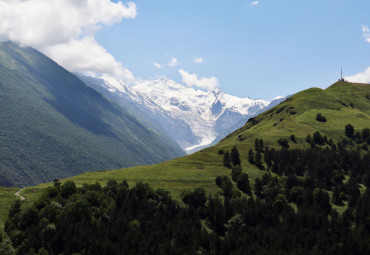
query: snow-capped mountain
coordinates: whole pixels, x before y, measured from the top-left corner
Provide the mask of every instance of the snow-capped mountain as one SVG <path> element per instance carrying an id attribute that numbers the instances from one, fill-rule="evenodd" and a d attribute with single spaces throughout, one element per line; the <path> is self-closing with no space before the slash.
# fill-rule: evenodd
<path id="1" fill-rule="evenodd" d="M 108 75 L 103 75 L 94 77 L 77 74 L 77 76 L 89 86 L 103 94 L 107 98 L 117 103 L 122 107 L 133 115 L 142 122 L 145 126 L 174 141 L 183 149 L 184 149 L 196 143 L 198 138 L 195 137 L 190 126 L 185 122 L 180 119 L 173 118 L 171 115 L 144 93 L 142 93 L 129 86 L 121 80 L 112 77 Z"/>
<path id="2" fill-rule="evenodd" d="M 132 87 L 130 87 L 122 81 L 107 75 L 103 75 L 96 77 L 80 77 L 88 85 L 99 91 L 109 98 L 115 101 L 132 113 L 147 124 L 151 124 L 157 131 L 163 130 L 187 152 L 190 153 L 210 145 L 223 134 L 231 129 L 236 129 L 242 126 L 247 119 L 254 116 L 269 105 L 270 101 L 260 100 L 255 100 L 248 98 L 241 98 L 226 94 L 218 89 L 211 91 L 204 91 L 185 86 L 165 78 L 145 81 Z"/>
<path id="3" fill-rule="evenodd" d="M 239 121 L 244 116 L 251 116 L 257 111 L 267 106 L 270 102 L 262 100 L 254 100 L 247 98 L 240 98 L 226 94 L 218 89 L 207 92 L 184 86 L 169 79 L 160 79 L 156 80 L 149 80 L 135 86 L 133 88 L 148 96 L 159 105 L 174 118 L 182 120 L 188 124 L 191 128 L 193 133 L 197 138 L 197 142 L 184 149 L 188 152 L 210 145 L 222 131 Z"/>

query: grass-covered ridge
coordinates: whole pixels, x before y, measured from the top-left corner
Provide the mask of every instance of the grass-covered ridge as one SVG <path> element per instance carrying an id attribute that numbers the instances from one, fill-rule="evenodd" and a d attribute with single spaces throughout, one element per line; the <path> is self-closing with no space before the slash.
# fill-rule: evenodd
<path id="1" fill-rule="evenodd" d="M 362 129 L 370 126 L 370 85 L 345 82 L 338 82 L 324 90 L 317 88 L 312 88 L 299 92 L 272 109 L 252 119 L 242 128 L 226 137 L 218 146 L 249 143 L 250 144 L 257 138 L 262 137 L 269 145 L 276 146 L 278 138 L 285 138 L 289 140 L 291 135 L 295 135 L 297 139 L 297 145 L 291 144 L 294 147 L 309 146 L 303 141 L 307 135 L 317 131 L 333 139 L 338 140 L 343 133 L 344 126 L 349 123 L 358 129 Z M 316 117 L 319 113 L 326 118 L 326 122 L 317 121 Z"/>
<path id="2" fill-rule="evenodd" d="M 99 182 L 103 185 L 108 180 L 112 178 L 118 180 L 127 179 L 130 184 L 141 181 L 148 183 L 155 188 L 164 188 L 170 191 L 174 197 L 179 198 L 182 190 L 191 190 L 196 187 L 203 187 L 208 192 L 219 192 L 220 190 L 215 184 L 215 177 L 222 175 L 230 175 L 230 170 L 222 165 L 223 155 L 218 153 L 221 150 L 230 151 L 235 145 L 240 152 L 241 164 L 244 172 L 248 174 L 251 182 L 265 173 L 247 161 L 249 149 L 254 148 L 255 138 L 263 138 L 264 144 L 273 147 L 279 148 L 278 139 L 285 138 L 288 142 L 291 148 L 310 148 L 310 144 L 305 141 L 306 136 L 317 131 L 337 142 L 344 134 L 344 126 L 350 122 L 358 131 L 370 126 L 370 84 L 357 84 L 345 82 L 338 82 L 326 89 L 312 88 L 298 93 L 266 112 L 252 119 L 242 128 L 229 135 L 218 144 L 214 146 L 190 155 L 155 165 L 135 167 L 110 171 L 91 172 L 69 178 L 78 184 Z M 37 193 L 33 187 L 23 191 L 24 196 L 34 197 Z M 316 120 L 318 112 L 327 119 L 325 123 Z M 41 184 L 36 190 L 52 184 Z M 290 140 L 291 135 L 295 136 L 296 143 Z"/>

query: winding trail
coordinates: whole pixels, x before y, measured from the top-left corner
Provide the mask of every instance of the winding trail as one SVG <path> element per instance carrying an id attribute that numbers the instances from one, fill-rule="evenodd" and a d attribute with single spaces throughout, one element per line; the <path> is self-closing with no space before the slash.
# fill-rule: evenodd
<path id="1" fill-rule="evenodd" d="M 22 201 L 26 199 L 26 198 L 20 195 L 20 192 L 24 189 L 22 189 L 18 190 L 18 191 L 14 193 L 14 195 L 19 197 Z"/>

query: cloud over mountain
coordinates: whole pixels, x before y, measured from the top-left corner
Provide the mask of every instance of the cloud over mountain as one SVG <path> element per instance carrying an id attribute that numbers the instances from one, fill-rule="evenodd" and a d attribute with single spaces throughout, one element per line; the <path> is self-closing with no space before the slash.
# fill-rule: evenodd
<path id="1" fill-rule="evenodd" d="M 351 82 L 366 83 L 370 83 L 370 67 L 369 67 L 363 72 L 359 73 L 352 76 L 349 76 L 345 77 L 345 79 Z"/>
<path id="2" fill-rule="evenodd" d="M 136 5 L 132 1 L 124 4 L 120 1 L 116 3 L 110 0 L 15 0 L 11 1 L 5 0 L 0 0 L 0 40 L 11 40 L 19 43 L 25 46 L 30 46 L 40 50 L 44 53 L 51 57 L 61 65 L 71 71 L 80 71 L 78 72 L 91 71 L 100 73 L 105 72 L 125 79 L 129 81 L 133 79 L 131 72 L 123 67 L 121 63 L 117 62 L 112 55 L 105 50 L 94 38 L 95 33 L 104 26 L 110 26 L 120 22 L 124 18 L 129 19 L 135 18 L 137 14 Z M 75 63 L 78 58 L 79 63 Z"/>
<path id="3" fill-rule="evenodd" d="M 348 81 L 352 82 L 365 83 L 370 83 L 370 67 L 368 67 L 364 72 L 358 73 L 352 76 L 349 76 L 345 77 Z M 370 43 L 370 31 L 369 27 L 365 25 L 361 25 L 362 35 L 366 42 Z"/>
<path id="4" fill-rule="evenodd" d="M 210 77 L 206 77 L 198 78 L 197 74 L 191 74 L 188 72 L 182 69 L 180 69 L 179 72 L 182 77 L 182 81 L 189 86 L 194 86 L 205 89 L 210 90 L 214 89 L 219 86 L 219 82 L 216 77 L 212 76 Z"/>

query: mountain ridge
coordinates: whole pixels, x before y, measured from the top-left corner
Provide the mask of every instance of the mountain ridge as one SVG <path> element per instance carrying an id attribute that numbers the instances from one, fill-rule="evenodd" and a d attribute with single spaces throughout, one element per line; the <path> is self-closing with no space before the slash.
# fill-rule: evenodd
<path id="1" fill-rule="evenodd" d="M 183 155 L 181 149 L 176 145 L 172 145 L 163 141 L 154 133 L 146 128 L 132 116 L 94 90 L 86 86 L 83 82 L 38 51 L 31 48 L 23 48 L 11 42 L 2 42 L 0 46 L 0 103 L 1 107 L 0 142 L 3 147 L 0 153 L 0 165 L 1 185 L 6 186 L 14 185 L 25 186 L 47 181 L 57 178 L 64 178 L 86 171 L 112 169 L 127 166 L 156 163 Z"/>
<path id="2" fill-rule="evenodd" d="M 236 127 L 232 131 L 242 126 L 243 122 L 268 106 L 270 102 L 263 100 L 255 100 L 248 98 L 240 98 L 233 96 L 227 94 L 218 89 L 210 91 L 203 91 L 182 85 L 170 79 L 166 78 L 145 81 L 132 87 L 120 80 L 107 75 L 103 75 L 95 77 L 89 77 L 79 75 L 86 84 L 96 89 L 122 106 L 130 110 L 136 115 L 146 116 L 140 119 L 151 119 L 148 125 L 152 124 L 159 130 L 163 130 L 185 150 L 189 153 L 191 153 L 213 144 L 219 140 L 219 136 L 234 126 Z"/>

